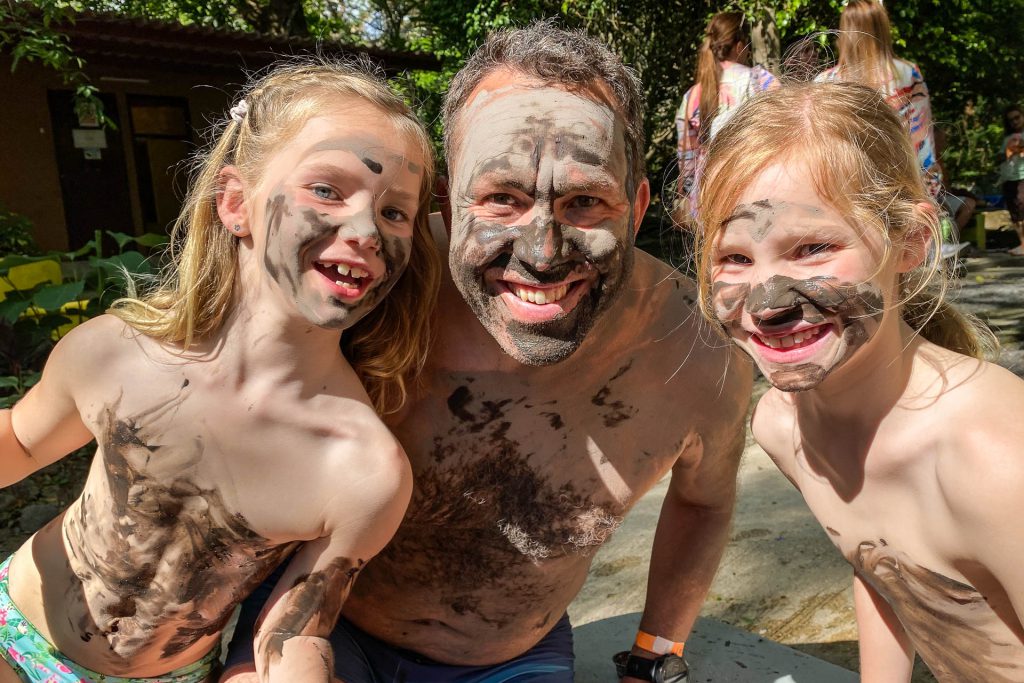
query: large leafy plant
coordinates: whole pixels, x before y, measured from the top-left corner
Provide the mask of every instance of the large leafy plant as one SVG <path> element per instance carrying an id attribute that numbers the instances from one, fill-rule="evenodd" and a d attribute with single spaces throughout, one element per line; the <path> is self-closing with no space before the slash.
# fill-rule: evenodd
<path id="1" fill-rule="evenodd" d="M 104 312 L 113 301 L 127 293 L 129 279 L 151 274 L 155 266 L 147 254 L 167 241 L 167 236 L 152 234 L 133 236 L 117 232 L 97 231 L 94 238 L 78 250 L 70 252 L 53 252 L 43 255 L 8 255 L 0 260 L 0 278 L 9 288 L 0 304 L 0 408 L 12 405 L 39 379 L 43 363 L 53 346 L 71 327 Z M 60 266 L 61 282 L 40 282 L 29 287 L 19 287 L 11 276 L 11 269 L 44 261 L 56 262 Z M 104 253 L 105 244 L 117 245 L 110 255 Z"/>

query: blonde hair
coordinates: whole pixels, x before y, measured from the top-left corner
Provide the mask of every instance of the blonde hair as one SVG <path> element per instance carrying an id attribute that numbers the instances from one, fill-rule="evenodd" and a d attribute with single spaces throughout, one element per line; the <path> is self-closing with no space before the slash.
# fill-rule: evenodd
<path id="1" fill-rule="evenodd" d="M 739 12 L 719 12 L 709 21 L 699 52 L 695 80 L 701 87 L 699 106 L 700 116 L 700 135 L 703 143 L 710 137 L 711 123 L 719 110 L 719 93 L 722 71 L 721 62 L 725 60 L 737 42 L 749 42 L 749 31 L 743 14 Z"/>
<path id="2" fill-rule="evenodd" d="M 169 262 L 156 286 L 138 299 L 131 290 L 129 296 L 115 301 L 110 312 L 141 332 L 164 343 L 181 345 L 184 349 L 218 331 L 229 314 L 238 284 L 238 240 L 224 228 L 216 211 L 216 194 L 222 190 L 221 169 L 234 165 L 244 180 L 257 185 L 268 159 L 283 146 L 318 112 L 337 104 L 339 99 L 359 99 L 379 108 L 403 135 L 413 140 L 425 163 L 415 221 L 412 250 L 408 267 L 387 297 L 343 336 L 342 349 L 362 381 L 378 412 L 396 412 L 405 402 L 408 381 L 422 369 L 432 336 L 432 317 L 440 280 L 440 261 L 427 221 L 434 174 L 434 157 L 429 135 L 411 110 L 367 62 L 341 62 L 319 57 L 278 62 L 249 84 L 241 95 L 247 110 L 244 116 L 231 116 L 213 130 L 211 143 L 194 161 L 192 180 L 181 212 L 172 229 L 168 251 Z"/>
<path id="3" fill-rule="evenodd" d="M 891 26 L 886 10 L 878 0 L 850 0 L 841 13 L 837 48 L 838 56 L 836 71 L 844 80 L 855 81 L 884 91 L 895 75 L 894 61 L 896 57 L 892 47 Z"/>
<path id="4" fill-rule="evenodd" d="M 922 266 L 901 276 L 898 305 L 903 319 L 929 341 L 958 352 L 980 358 L 998 346 L 993 335 L 976 317 L 962 313 L 944 299 L 949 280 L 938 247 L 942 240 L 937 211 L 920 174 L 918 162 L 902 120 L 875 89 L 852 83 L 791 83 L 747 100 L 710 143 L 697 203 L 698 241 L 698 280 L 701 311 L 711 320 L 711 249 L 724 222 L 730 217 L 744 191 L 768 166 L 790 160 L 806 163 L 818 196 L 859 225 L 876 227 L 884 238 L 885 260 L 915 232 L 924 228 L 932 237 L 932 249 Z M 933 210 L 922 210 L 921 204 L 930 204 Z"/>

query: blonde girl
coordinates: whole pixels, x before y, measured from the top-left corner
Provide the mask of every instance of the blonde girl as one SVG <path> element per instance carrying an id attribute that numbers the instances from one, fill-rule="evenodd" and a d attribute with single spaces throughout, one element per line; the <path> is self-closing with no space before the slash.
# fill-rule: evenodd
<path id="1" fill-rule="evenodd" d="M 940 681 L 999 683 L 1024 680 L 1024 538 L 1018 523 L 1024 514 L 1023 381 L 981 358 L 992 336 L 944 300 L 939 257 L 928 245 L 939 240 L 937 210 L 924 185 L 903 121 L 874 89 L 855 84 L 807 83 L 786 86 L 746 103 L 712 141 L 699 197 L 701 302 L 706 314 L 751 356 L 772 386 L 759 402 L 751 419 L 754 436 L 803 496 L 830 539 L 854 568 L 854 598 L 860 638 L 862 681 L 909 681 L 916 650 Z"/>
<path id="2" fill-rule="evenodd" d="M 0 571 L 0 681 L 167 681 L 181 683 L 215 680 L 220 634 L 236 604 L 299 544 L 256 633 L 257 667 L 263 681 L 329 681 L 333 658 L 327 637 L 359 568 L 391 538 L 410 496 L 411 476 L 403 451 L 375 414 L 399 408 L 426 351 L 440 266 L 425 223 L 434 162 L 428 136 L 405 104 L 374 73 L 349 65 L 306 60 L 275 66 L 247 89 L 199 163 L 185 208 L 172 233 L 171 264 L 158 288 L 142 298 L 123 299 L 107 314 L 76 329 L 54 348 L 40 381 L 13 410 L 0 413 L 1 485 L 11 484 L 95 438 L 96 454 L 81 496 L 2 564 Z"/>
<path id="3" fill-rule="evenodd" d="M 817 76 L 820 81 L 852 81 L 877 89 L 893 109 L 898 112 L 909 132 L 926 183 L 933 197 L 939 197 L 942 190 L 942 176 L 934 136 L 929 91 L 917 64 L 897 57 L 892 46 L 891 24 L 886 9 L 879 0 L 849 0 L 842 10 L 837 44 L 838 60 L 836 65 Z"/>

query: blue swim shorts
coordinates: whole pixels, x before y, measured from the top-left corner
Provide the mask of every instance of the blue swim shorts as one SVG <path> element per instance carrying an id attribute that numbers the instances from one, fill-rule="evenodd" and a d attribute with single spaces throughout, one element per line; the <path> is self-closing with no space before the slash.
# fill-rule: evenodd
<path id="1" fill-rule="evenodd" d="M 0 566 L 0 657 L 8 663 L 25 683 L 200 683 L 213 673 L 218 661 L 219 648 L 215 648 L 199 661 L 158 677 L 148 678 L 128 678 L 101 674 L 81 667 L 60 653 L 32 624 L 20 611 L 10 598 L 8 590 L 8 569 L 11 558 L 7 558 Z"/>
<path id="2" fill-rule="evenodd" d="M 566 613 L 539 643 L 522 655 L 501 664 L 485 666 L 457 666 L 432 661 L 413 652 L 394 647 L 366 633 L 342 616 L 330 637 L 335 659 L 335 676 L 348 683 L 573 683 L 574 662 L 572 627 Z M 229 647 L 225 669 L 253 662 L 253 639 L 255 622 L 280 573 L 277 573 L 255 590 L 243 604 L 237 627 Z"/>

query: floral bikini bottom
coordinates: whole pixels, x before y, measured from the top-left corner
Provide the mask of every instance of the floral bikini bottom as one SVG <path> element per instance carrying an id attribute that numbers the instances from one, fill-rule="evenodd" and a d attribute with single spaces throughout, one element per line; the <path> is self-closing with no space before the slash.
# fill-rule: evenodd
<path id="1" fill-rule="evenodd" d="M 215 648 L 199 661 L 158 677 L 148 678 L 130 678 L 100 674 L 81 667 L 60 653 L 51 643 L 47 641 L 20 611 L 10 598 L 8 590 L 8 568 L 11 558 L 7 558 L 0 566 L 0 655 L 26 683 L 200 683 L 209 677 L 218 663 L 219 648 Z"/>

